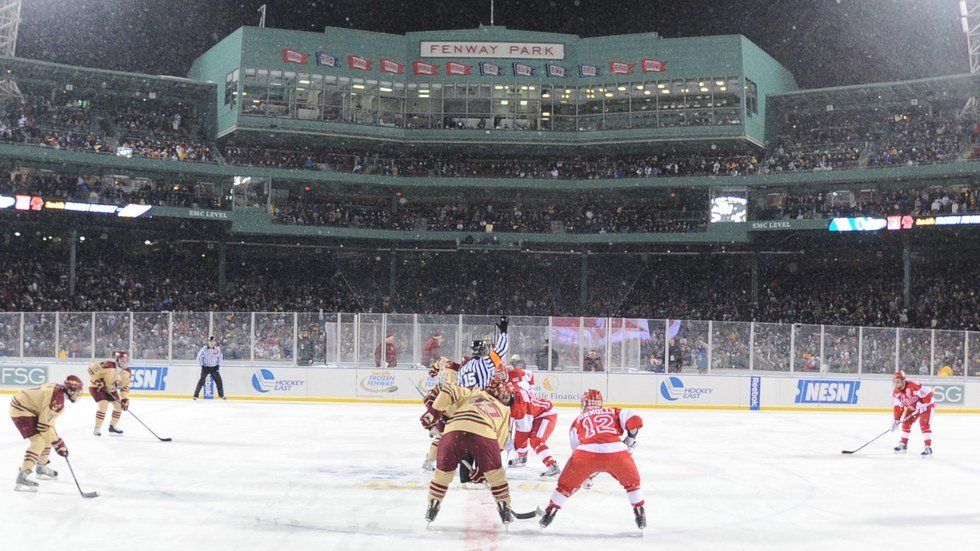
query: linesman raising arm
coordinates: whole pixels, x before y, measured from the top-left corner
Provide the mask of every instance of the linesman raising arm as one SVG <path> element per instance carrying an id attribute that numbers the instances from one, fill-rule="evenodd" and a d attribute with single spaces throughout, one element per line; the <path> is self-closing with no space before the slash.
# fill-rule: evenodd
<path id="1" fill-rule="evenodd" d="M 494 347 L 488 350 L 483 340 L 474 340 L 472 344 L 472 355 L 459 370 L 458 385 L 465 387 L 473 387 L 484 389 L 491 383 L 498 371 L 503 379 L 507 379 L 502 358 L 506 356 L 509 349 L 507 329 L 508 329 L 508 318 L 502 315 L 496 325 L 500 332 Z"/>

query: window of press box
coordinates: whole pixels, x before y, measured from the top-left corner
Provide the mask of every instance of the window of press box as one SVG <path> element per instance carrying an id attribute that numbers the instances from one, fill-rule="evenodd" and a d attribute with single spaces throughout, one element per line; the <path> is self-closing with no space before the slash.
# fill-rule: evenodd
<path id="1" fill-rule="evenodd" d="M 237 98 L 237 89 L 240 73 L 240 69 L 237 69 L 227 74 L 224 93 L 224 105 L 234 104 Z"/>
<path id="2" fill-rule="evenodd" d="M 745 79 L 746 108 L 749 115 L 754 115 L 758 113 L 758 108 L 757 85 L 752 81 L 748 79 Z"/>

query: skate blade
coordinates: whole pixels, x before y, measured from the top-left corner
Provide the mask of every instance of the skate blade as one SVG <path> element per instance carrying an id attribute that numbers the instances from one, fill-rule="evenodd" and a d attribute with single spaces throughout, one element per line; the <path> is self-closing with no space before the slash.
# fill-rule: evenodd
<path id="1" fill-rule="evenodd" d="M 40 475 L 36 475 L 37 480 L 41 480 L 48 481 L 56 480 L 59 478 L 56 476 Z"/>
<path id="2" fill-rule="evenodd" d="M 32 493 L 36 493 L 38 490 L 37 486 L 31 486 L 15 485 L 15 491 L 21 492 Z"/>

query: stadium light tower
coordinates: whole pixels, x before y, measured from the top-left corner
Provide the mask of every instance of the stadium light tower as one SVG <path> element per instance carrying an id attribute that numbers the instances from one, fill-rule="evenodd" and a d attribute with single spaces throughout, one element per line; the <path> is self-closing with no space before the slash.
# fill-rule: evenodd
<path id="1" fill-rule="evenodd" d="M 13 57 L 16 52 L 16 44 L 19 24 L 20 20 L 21 0 L 0 0 L 0 55 L 8 57 Z"/>
<path id="2" fill-rule="evenodd" d="M 967 36 L 967 41 L 969 56 L 970 70 L 971 74 L 975 74 L 980 73 L 980 0 L 959 0 L 959 9 L 961 20 L 962 30 Z M 974 110 L 978 108 L 978 97 L 975 95 L 968 100 L 965 110 Z"/>

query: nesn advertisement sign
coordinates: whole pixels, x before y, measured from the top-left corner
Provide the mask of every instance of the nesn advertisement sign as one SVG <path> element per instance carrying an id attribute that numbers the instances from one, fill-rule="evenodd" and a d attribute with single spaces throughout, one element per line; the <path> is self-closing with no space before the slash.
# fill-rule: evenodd
<path id="1" fill-rule="evenodd" d="M 795 404 L 858 404 L 858 393 L 861 382 L 848 380 L 799 380 Z"/>
<path id="2" fill-rule="evenodd" d="M 145 391 L 166 391 L 166 379 L 168 372 L 168 367 L 131 367 L 132 379 L 130 387 L 132 390 Z"/>

